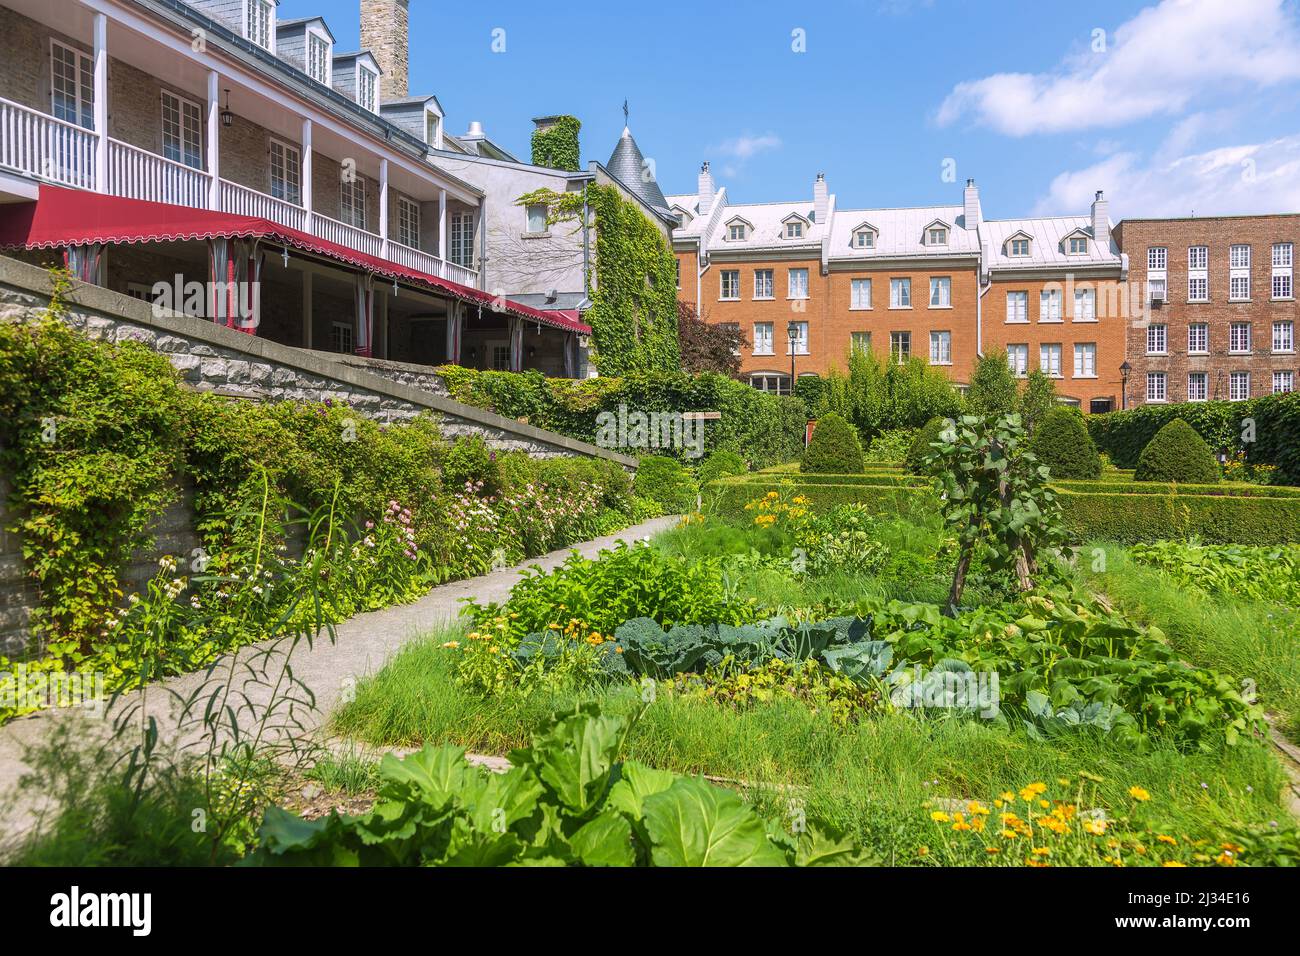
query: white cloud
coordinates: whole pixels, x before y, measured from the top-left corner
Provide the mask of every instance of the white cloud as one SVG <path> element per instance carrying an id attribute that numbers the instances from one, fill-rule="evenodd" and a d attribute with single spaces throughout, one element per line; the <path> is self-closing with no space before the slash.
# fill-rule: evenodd
<path id="1" fill-rule="evenodd" d="M 1149 162 L 1132 152 L 1118 153 L 1086 168 L 1059 174 L 1035 206 L 1035 215 L 1065 214 L 1088 207 L 1097 188 L 1106 190 L 1115 218 L 1209 215 L 1291 212 L 1300 210 L 1300 133 L 1258 144 L 1234 145 L 1166 159 L 1164 147 Z"/>
<path id="2" fill-rule="evenodd" d="M 779 148 L 782 144 L 781 138 L 773 133 L 767 133 L 759 136 L 745 135 L 727 140 L 711 148 L 714 153 L 744 161 L 759 153 Z"/>
<path id="3" fill-rule="evenodd" d="M 1164 0 L 1121 25 L 1106 40 L 1106 51 L 1070 55 L 1051 73 L 1002 73 L 958 84 L 941 105 L 936 120 L 946 126 L 967 115 L 979 123 L 1013 136 L 1118 126 L 1158 115 L 1175 115 L 1201 95 L 1227 88 L 1264 88 L 1300 79 L 1300 30 L 1285 0 Z"/>

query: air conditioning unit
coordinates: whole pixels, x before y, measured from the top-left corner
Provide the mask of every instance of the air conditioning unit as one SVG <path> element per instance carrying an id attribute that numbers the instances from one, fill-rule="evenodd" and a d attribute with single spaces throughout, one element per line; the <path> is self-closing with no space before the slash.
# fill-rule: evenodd
<path id="1" fill-rule="evenodd" d="M 1163 296 L 1156 294 L 1152 294 L 1150 298 L 1150 305 L 1154 308 L 1162 308 L 1165 302 L 1165 300 Z"/>

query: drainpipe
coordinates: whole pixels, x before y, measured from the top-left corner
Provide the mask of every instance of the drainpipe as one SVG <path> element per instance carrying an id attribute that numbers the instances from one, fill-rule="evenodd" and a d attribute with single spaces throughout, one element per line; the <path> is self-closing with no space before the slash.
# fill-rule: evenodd
<path id="1" fill-rule="evenodd" d="M 479 209 L 480 279 L 479 277 L 481 291 L 488 291 L 489 287 L 488 281 L 486 236 L 488 227 L 487 210 L 487 195 L 484 193 Z"/>
<path id="2" fill-rule="evenodd" d="M 982 301 L 984 297 L 991 289 L 991 281 L 986 285 L 982 285 L 977 294 L 977 357 L 983 357 L 982 329 Z"/>
<path id="3" fill-rule="evenodd" d="M 583 276 L 584 286 L 583 291 L 584 297 L 590 297 L 591 292 L 590 279 L 590 242 L 589 219 L 588 190 L 590 183 L 584 183 L 583 196 L 584 201 L 582 222 L 583 236 Z"/>

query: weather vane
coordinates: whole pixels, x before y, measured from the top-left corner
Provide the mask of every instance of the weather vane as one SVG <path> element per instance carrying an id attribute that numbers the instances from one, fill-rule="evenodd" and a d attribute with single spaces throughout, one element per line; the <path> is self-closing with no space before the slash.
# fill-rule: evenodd
<path id="1" fill-rule="evenodd" d="M 625 120 L 625 126 L 629 125 L 628 124 L 629 109 L 627 100 L 626 98 L 623 105 L 623 109 Z"/>

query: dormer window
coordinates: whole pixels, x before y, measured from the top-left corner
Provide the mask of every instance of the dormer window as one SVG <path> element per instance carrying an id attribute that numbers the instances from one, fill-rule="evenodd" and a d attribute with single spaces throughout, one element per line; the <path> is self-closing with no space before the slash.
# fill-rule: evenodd
<path id="1" fill-rule="evenodd" d="M 873 232 L 869 230 L 859 230 L 854 235 L 854 239 L 853 244 L 855 248 L 864 249 L 872 249 L 875 245 L 875 236 Z"/>
<path id="2" fill-rule="evenodd" d="M 373 112 L 378 112 L 377 90 L 378 86 L 378 76 L 372 71 L 358 63 L 356 68 L 357 102 L 364 108 Z"/>
<path id="3" fill-rule="evenodd" d="M 746 239 L 746 229 L 744 223 L 734 223 L 729 226 L 728 236 L 729 240 L 737 241 Z"/>
<path id="4" fill-rule="evenodd" d="M 803 238 L 803 223 L 799 220 L 790 220 L 785 225 L 785 237 L 789 239 Z"/>
<path id="5" fill-rule="evenodd" d="M 246 34 L 248 39 L 255 44 L 265 49 L 273 51 L 274 21 L 274 0 L 245 0 L 246 8 Z"/>
<path id="6" fill-rule="evenodd" d="M 430 147 L 441 148 L 440 133 L 440 118 L 436 113 L 430 112 L 426 112 L 426 142 Z"/>
<path id="7" fill-rule="evenodd" d="M 930 226 L 927 231 L 927 245 L 936 246 L 948 245 L 948 232 L 947 228 L 940 226 Z"/>
<path id="8" fill-rule="evenodd" d="M 1019 233 L 1007 239 L 1006 248 L 1006 256 L 1017 258 L 1029 257 L 1031 253 L 1031 238 L 1027 235 L 1023 233 Z"/>
<path id="9" fill-rule="evenodd" d="M 1080 233 L 1075 233 L 1066 238 L 1066 248 L 1069 255 L 1084 255 L 1088 254 L 1089 248 L 1089 242 L 1088 237 Z"/>
<path id="10" fill-rule="evenodd" d="M 326 37 L 314 32 L 307 32 L 306 37 L 306 66 L 308 75 L 316 81 L 326 85 L 330 85 L 330 73 L 332 57 L 330 51 L 330 42 Z"/>

